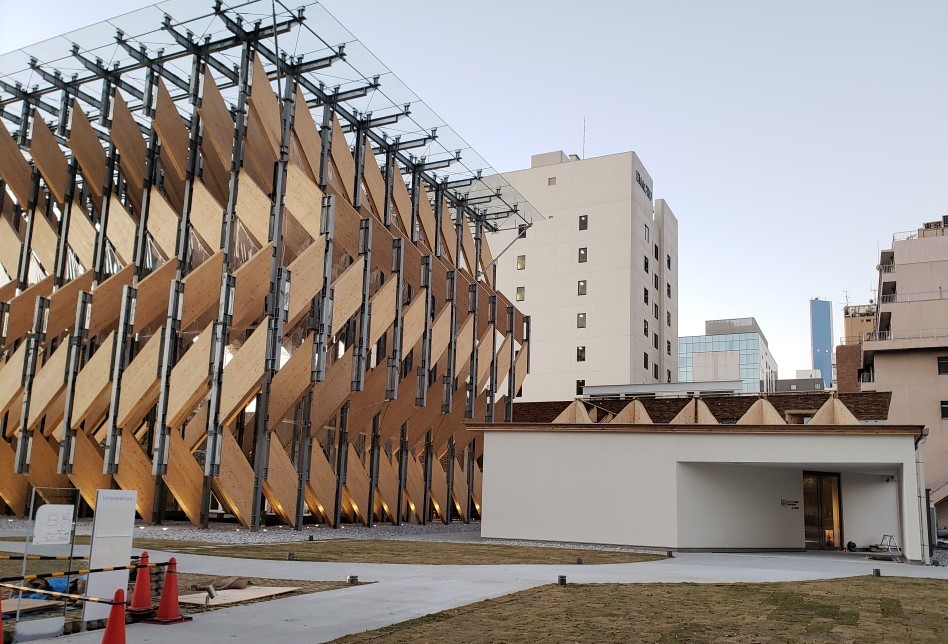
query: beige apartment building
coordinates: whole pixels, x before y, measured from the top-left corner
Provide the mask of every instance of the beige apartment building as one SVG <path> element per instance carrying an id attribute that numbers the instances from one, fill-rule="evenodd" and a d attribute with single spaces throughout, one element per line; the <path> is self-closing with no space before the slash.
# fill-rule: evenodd
<path id="1" fill-rule="evenodd" d="M 486 236 L 496 260 L 497 284 L 531 320 L 530 376 L 523 385 L 521 401 L 561 400 L 581 394 L 583 386 L 674 382 L 677 377 L 678 288 L 677 220 L 664 199 L 652 200 L 653 180 L 634 151 L 586 159 L 558 151 L 532 156 L 530 169 L 505 173 L 503 177 L 545 217 L 521 232 L 505 231 Z"/>
<path id="2" fill-rule="evenodd" d="M 925 425 L 930 433 L 924 446 L 925 482 L 938 511 L 938 527 L 948 527 L 948 289 L 948 216 L 941 221 L 926 223 L 919 229 L 894 235 L 891 248 L 880 252 L 878 304 L 864 309 L 854 308 L 845 315 L 846 329 L 845 345 L 836 349 L 842 360 L 852 350 L 854 338 L 862 338 L 856 372 L 847 367 L 847 391 L 857 387 L 863 391 L 892 391 L 889 422 Z M 867 313 L 874 309 L 874 318 L 869 319 Z"/>

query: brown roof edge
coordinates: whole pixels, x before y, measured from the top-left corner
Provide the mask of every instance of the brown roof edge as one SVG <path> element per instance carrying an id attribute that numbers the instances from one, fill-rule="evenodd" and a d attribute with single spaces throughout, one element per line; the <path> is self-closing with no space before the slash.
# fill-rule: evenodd
<path id="1" fill-rule="evenodd" d="M 803 434 L 852 435 L 892 435 L 907 434 L 919 438 L 924 435 L 926 428 L 921 425 L 731 425 L 721 425 L 615 424 L 563 424 L 541 423 L 466 423 L 466 429 L 473 431 L 505 431 L 536 432 L 632 433 L 707 434 Z"/>

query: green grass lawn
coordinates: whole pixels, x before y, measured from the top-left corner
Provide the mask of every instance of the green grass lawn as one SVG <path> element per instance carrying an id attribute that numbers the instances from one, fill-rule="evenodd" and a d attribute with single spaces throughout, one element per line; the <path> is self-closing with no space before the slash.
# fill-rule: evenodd
<path id="1" fill-rule="evenodd" d="M 746 643 L 797 642 L 944 642 L 948 636 L 948 581 L 865 577 L 823 581 L 764 584 L 627 584 L 545 586 L 337 640 L 348 644 L 373 641 L 398 642 L 494 643 L 577 642 L 617 643 L 636 642 L 733 642 Z"/>

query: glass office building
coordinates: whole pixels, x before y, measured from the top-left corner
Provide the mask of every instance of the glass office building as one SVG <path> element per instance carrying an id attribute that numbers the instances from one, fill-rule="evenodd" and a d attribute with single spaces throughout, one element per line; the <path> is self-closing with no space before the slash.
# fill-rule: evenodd
<path id="1" fill-rule="evenodd" d="M 743 383 L 743 391 L 748 393 L 776 391 L 777 365 L 769 350 L 767 341 L 754 318 L 738 318 L 725 320 L 706 321 L 706 334 L 701 336 L 684 336 L 679 338 L 679 357 L 678 376 L 680 382 L 697 382 L 739 380 Z"/>
<path id="2" fill-rule="evenodd" d="M 833 384 L 833 371 L 832 367 L 833 347 L 832 318 L 832 302 L 816 298 L 810 300 L 810 318 L 812 369 L 820 371 L 826 388 L 831 388 Z"/>

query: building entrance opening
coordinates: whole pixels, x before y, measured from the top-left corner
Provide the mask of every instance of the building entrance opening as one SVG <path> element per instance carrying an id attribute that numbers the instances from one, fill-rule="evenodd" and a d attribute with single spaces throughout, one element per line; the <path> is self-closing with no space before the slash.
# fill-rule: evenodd
<path id="1" fill-rule="evenodd" d="M 837 550 L 842 548 L 842 529 L 840 495 L 840 477 L 839 473 L 803 472 L 803 490 L 805 533 L 805 546 L 807 550 Z"/>

